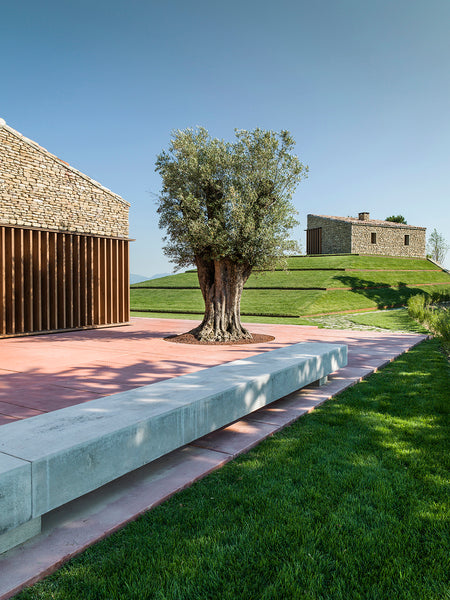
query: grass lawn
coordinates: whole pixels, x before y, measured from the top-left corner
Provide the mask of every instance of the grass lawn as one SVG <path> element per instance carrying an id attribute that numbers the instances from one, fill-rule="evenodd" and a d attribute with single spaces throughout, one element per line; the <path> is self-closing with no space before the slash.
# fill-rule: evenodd
<path id="1" fill-rule="evenodd" d="M 426 341 L 363 382 L 351 388 L 208 477 L 175 496 L 114 535 L 87 550 L 44 581 L 16 597 L 22 600 L 174 599 L 179 600 L 205 599 L 410 600 L 442 600 L 449 597 L 450 549 L 448 482 L 450 447 L 448 408 L 449 366 L 435 340 Z"/>
<path id="2" fill-rule="evenodd" d="M 341 255 L 314 257 L 292 257 L 288 259 L 289 271 L 255 272 L 250 277 L 242 295 L 241 312 L 246 319 L 249 315 L 266 317 L 281 316 L 293 318 L 298 316 L 372 308 L 379 308 L 405 305 L 411 296 L 418 293 L 430 294 L 435 290 L 450 296 L 450 277 L 429 261 L 422 259 Z M 204 306 L 196 271 L 177 274 L 141 283 L 131 287 L 131 305 L 133 311 L 150 311 L 162 314 L 191 314 L 202 315 Z M 365 268 L 372 270 L 346 271 L 336 269 Z M 346 289 L 317 290 L 300 288 L 352 288 Z M 299 265 L 308 270 L 299 270 Z M 420 287 L 416 284 L 431 284 Z M 418 272 L 410 269 L 423 269 Z M 405 269 L 395 271 L 388 269 Z"/>
<path id="3" fill-rule="evenodd" d="M 439 269 L 436 265 L 425 259 L 414 259 L 394 257 L 374 256 L 339 255 L 335 256 L 327 255 L 319 256 L 306 256 L 292 257 L 288 259 L 290 268 L 323 268 L 325 261 L 328 268 L 380 269 L 426 269 L 435 270 Z"/>
<path id="4" fill-rule="evenodd" d="M 387 330 L 400 331 L 405 331 L 425 334 L 430 332 L 422 325 L 413 320 L 408 314 L 407 309 L 401 309 L 397 309 L 367 313 L 348 315 L 349 320 L 357 324 L 380 327 Z"/>
<path id="5" fill-rule="evenodd" d="M 344 290 L 334 290 L 318 293 L 320 294 L 314 302 L 307 306 L 307 310 L 302 313 L 310 315 L 318 313 L 326 313 L 345 310 L 356 310 L 366 308 L 382 308 L 386 306 L 406 305 L 407 301 L 412 295 L 419 294 L 431 295 L 433 292 L 450 293 L 450 286 L 446 285 L 431 285 L 424 287 L 413 287 L 389 288 L 346 291 Z M 296 292 L 299 294 L 303 292 Z"/>
<path id="6" fill-rule="evenodd" d="M 244 290 L 241 302 L 241 314 L 264 315 L 298 315 L 305 311 L 308 306 L 320 296 L 323 292 L 310 290 L 303 291 L 285 290 Z M 131 289 L 131 304 L 134 312 L 144 309 L 155 310 L 161 310 L 196 311 L 203 316 L 204 302 L 199 289 L 185 289 L 181 290 L 175 289 Z"/>

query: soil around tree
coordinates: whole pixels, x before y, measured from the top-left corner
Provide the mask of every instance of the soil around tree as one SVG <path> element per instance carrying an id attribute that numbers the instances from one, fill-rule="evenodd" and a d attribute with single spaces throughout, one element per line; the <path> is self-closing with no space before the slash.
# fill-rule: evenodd
<path id="1" fill-rule="evenodd" d="M 165 337 L 164 341 L 187 344 L 208 345 L 232 345 L 253 344 L 264 343 L 273 341 L 275 337 L 270 335 L 255 333 L 251 333 L 251 338 L 245 338 L 240 340 L 228 341 L 211 341 L 199 340 L 191 333 L 187 332 L 182 334 Z"/>

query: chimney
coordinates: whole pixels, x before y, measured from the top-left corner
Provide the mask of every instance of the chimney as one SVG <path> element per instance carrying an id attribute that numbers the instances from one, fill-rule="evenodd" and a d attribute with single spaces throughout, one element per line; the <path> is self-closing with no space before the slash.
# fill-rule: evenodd
<path id="1" fill-rule="evenodd" d="M 358 215 L 358 219 L 362 221 L 369 221 L 369 212 L 360 212 Z"/>

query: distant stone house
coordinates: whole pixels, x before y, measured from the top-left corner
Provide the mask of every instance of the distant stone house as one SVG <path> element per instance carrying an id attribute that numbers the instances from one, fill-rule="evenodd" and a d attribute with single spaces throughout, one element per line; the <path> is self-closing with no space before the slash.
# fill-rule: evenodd
<path id="1" fill-rule="evenodd" d="M 339 254 L 344 253 L 394 256 L 411 257 L 425 257 L 425 241 L 426 228 L 422 227 L 401 224 L 388 221 L 369 219 L 369 212 L 360 212 L 358 218 L 317 215 L 309 214 L 307 218 L 307 254 Z"/>
<path id="2" fill-rule="evenodd" d="M 84 328 L 123 323 L 129 321 L 129 256 L 128 219 L 129 203 L 13 129 L 0 120 L 0 336 Z"/>

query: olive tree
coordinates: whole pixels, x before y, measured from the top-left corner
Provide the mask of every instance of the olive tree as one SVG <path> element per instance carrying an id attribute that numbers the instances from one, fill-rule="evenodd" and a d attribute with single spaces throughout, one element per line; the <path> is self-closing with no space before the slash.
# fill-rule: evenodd
<path id="1" fill-rule="evenodd" d="M 297 250 L 296 242 L 289 238 L 290 231 L 296 224 L 296 211 L 291 201 L 295 189 L 308 170 L 292 152 L 295 142 L 287 130 L 277 133 L 257 128 L 253 131 L 235 130 L 235 141 L 229 142 L 211 137 L 205 128 L 177 130 L 173 133 L 169 148 L 157 157 L 156 168 L 162 178 L 162 191 L 158 200 L 159 226 L 166 230 L 164 251 L 178 269 L 195 264 L 205 305 L 203 322 L 191 332 L 200 340 L 213 341 L 231 341 L 251 337 L 240 321 L 240 301 L 244 285 L 253 269 L 271 268 L 283 261 L 284 254 Z"/>

